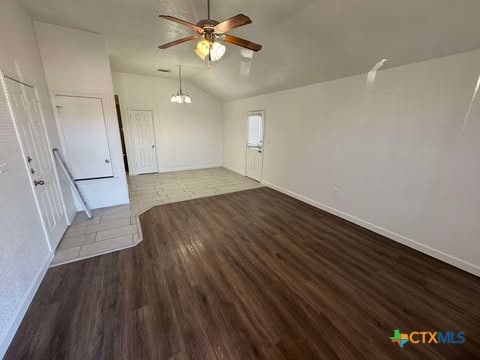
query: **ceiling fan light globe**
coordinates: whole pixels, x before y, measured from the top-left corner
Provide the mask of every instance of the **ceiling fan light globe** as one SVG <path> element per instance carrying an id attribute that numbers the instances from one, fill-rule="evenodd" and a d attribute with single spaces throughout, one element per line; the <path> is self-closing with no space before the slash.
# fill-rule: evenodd
<path id="1" fill-rule="evenodd" d="M 185 95 L 185 97 L 184 102 L 188 104 L 191 104 L 192 103 L 191 99 L 189 95 Z"/>
<path id="2" fill-rule="evenodd" d="M 203 60 L 205 60 L 206 56 L 203 54 L 197 49 L 194 50 L 194 51 L 197 56 L 199 57 Z"/>
<path id="3" fill-rule="evenodd" d="M 210 43 L 208 40 L 204 39 L 203 39 L 199 41 L 196 46 L 195 52 L 200 58 L 205 59 L 205 57 L 209 54 L 210 48 Z"/>
<path id="4" fill-rule="evenodd" d="M 176 102 L 176 96 L 177 95 L 173 94 L 170 99 L 171 102 L 174 103 Z"/>
<path id="5" fill-rule="evenodd" d="M 210 52 L 210 60 L 213 62 L 220 60 L 224 55 L 226 51 L 226 47 L 222 44 L 219 42 L 215 42 L 211 45 Z"/>

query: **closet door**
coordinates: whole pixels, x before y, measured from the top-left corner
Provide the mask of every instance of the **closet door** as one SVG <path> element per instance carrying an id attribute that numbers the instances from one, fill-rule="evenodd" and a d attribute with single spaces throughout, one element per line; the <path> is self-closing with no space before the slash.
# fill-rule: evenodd
<path id="1" fill-rule="evenodd" d="M 93 97 L 88 97 L 57 95 L 55 100 L 64 143 L 66 161 L 73 176 L 76 181 L 113 177 L 113 171 L 104 115 L 102 99 Z"/>

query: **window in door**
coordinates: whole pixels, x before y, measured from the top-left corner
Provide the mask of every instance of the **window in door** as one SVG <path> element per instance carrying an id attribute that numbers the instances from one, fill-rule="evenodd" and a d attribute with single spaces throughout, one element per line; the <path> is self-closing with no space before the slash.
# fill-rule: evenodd
<path id="1" fill-rule="evenodd" d="M 262 147 L 263 143 L 263 117 L 261 113 L 250 113 L 248 116 L 248 147 Z"/>
<path id="2" fill-rule="evenodd" d="M 252 112 L 248 113 L 247 122 L 247 134 L 246 169 L 246 176 L 258 181 L 262 181 L 263 165 L 263 148 L 264 126 L 264 118 L 263 111 L 256 112 Z"/>

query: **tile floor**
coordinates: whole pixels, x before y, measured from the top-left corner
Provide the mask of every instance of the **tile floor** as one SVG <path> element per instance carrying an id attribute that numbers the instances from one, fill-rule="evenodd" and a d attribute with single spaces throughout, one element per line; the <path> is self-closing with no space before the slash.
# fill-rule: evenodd
<path id="1" fill-rule="evenodd" d="M 51 266 L 55 266 L 123 249 L 137 245 L 142 239 L 138 216 L 152 207 L 168 203 L 250 189 L 263 186 L 257 182 L 237 174 L 224 168 L 205 169 L 131 176 L 128 179 L 129 188 L 130 204 L 93 210 L 93 219 L 88 219 L 84 212 L 79 212 L 65 234 L 57 250 Z"/>

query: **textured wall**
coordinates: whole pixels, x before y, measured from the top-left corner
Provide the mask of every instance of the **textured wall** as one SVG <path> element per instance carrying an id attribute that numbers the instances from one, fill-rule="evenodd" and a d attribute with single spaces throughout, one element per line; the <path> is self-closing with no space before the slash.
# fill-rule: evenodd
<path id="1" fill-rule="evenodd" d="M 103 104 L 107 134 L 113 170 L 115 178 L 80 182 L 79 186 L 91 208 L 107 207 L 122 204 L 129 202 L 127 185 L 120 139 L 119 129 L 114 100 L 112 77 L 107 49 L 103 35 L 40 22 L 34 22 L 49 90 L 55 94 L 63 94 L 81 96 L 92 96 L 101 98 Z"/>
<path id="2" fill-rule="evenodd" d="M 477 158 L 480 153 L 480 93 L 471 103 L 480 73 L 480 51 L 474 51 L 377 72 L 375 84 L 366 86 L 366 74 L 232 102 L 225 104 L 225 164 L 241 172 L 245 170 L 245 127 L 247 110 L 266 109 L 264 165 L 264 180 L 272 185 L 295 194 L 320 206 L 385 234 L 390 237 L 480 275 L 479 217 L 480 211 L 480 163 Z"/>
<path id="3" fill-rule="evenodd" d="M 169 171 L 216 166 L 221 166 L 223 159 L 223 106 L 219 100 L 187 82 L 183 84 L 184 91 L 188 92 L 192 98 L 192 104 L 175 104 L 170 102 L 170 97 L 174 91 L 178 90 L 178 81 L 168 79 L 122 73 L 113 73 L 115 91 L 119 95 L 127 140 L 127 150 L 130 154 L 128 109 L 134 109 L 153 110 L 157 155 L 159 171 Z M 134 159 L 130 155 L 130 160 Z"/>
<path id="4" fill-rule="evenodd" d="M 9 113 L 6 106 L 2 88 L 0 94 L 0 164 L 6 163 L 7 172 L 0 174 L 0 356 L 1 358 L 23 315 L 26 310 L 51 256 L 41 225 L 27 173 Z M 0 5 L 0 68 L 7 73 L 37 86 L 44 110 L 50 138 L 53 144 L 58 143 L 51 106 L 45 84 L 45 80 L 31 20 L 15 0 L 1 0 Z"/>

